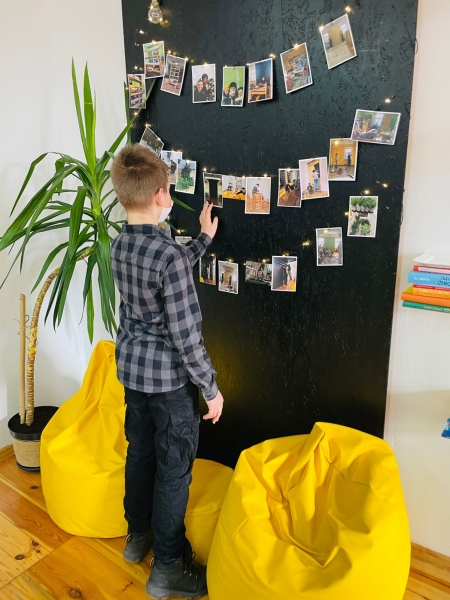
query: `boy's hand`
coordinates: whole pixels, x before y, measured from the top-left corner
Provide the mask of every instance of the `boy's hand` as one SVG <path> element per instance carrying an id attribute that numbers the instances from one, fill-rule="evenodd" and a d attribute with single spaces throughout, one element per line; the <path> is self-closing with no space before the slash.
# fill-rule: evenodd
<path id="1" fill-rule="evenodd" d="M 222 395 L 219 391 L 215 398 L 211 401 L 207 401 L 208 409 L 208 413 L 202 417 L 204 419 L 213 419 L 213 424 L 215 424 L 219 419 L 222 413 L 224 400 Z"/>
<path id="2" fill-rule="evenodd" d="M 203 208 L 199 218 L 201 226 L 201 232 L 206 234 L 212 239 L 215 235 L 217 230 L 218 224 L 218 217 L 216 216 L 213 221 L 210 215 L 214 204 L 206 202 Z"/>

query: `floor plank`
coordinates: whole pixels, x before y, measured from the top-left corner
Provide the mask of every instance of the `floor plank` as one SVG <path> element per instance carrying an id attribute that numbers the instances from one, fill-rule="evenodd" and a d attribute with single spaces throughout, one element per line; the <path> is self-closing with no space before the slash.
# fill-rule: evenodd
<path id="1" fill-rule="evenodd" d="M 36 503 L 46 511 L 46 506 L 41 484 L 41 479 L 40 472 L 27 472 L 17 466 L 15 457 L 14 455 L 1 461 L 0 462 L 0 479 L 2 479 L 8 484 L 16 489 L 20 493 Z"/>

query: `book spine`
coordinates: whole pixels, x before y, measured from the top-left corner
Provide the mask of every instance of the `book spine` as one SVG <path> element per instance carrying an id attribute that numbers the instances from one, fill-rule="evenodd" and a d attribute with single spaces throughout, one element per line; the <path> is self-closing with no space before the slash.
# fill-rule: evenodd
<path id="1" fill-rule="evenodd" d="M 446 288 L 447 287 L 440 287 L 434 286 L 420 285 L 414 284 L 414 288 L 424 289 L 435 290 L 450 291 L 450 287 Z"/>
<path id="2" fill-rule="evenodd" d="M 438 273 L 450 275 L 450 268 L 438 267 L 431 267 L 416 265 L 414 265 L 414 271 L 423 272 Z"/>
<path id="3" fill-rule="evenodd" d="M 440 288 L 444 287 L 449 288 L 450 286 L 450 275 L 446 275 L 435 273 L 429 273 L 419 272 L 412 270 L 408 276 L 408 282 L 413 284 L 420 285 L 424 285 L 435 286 Z"/>
<path id="4" fill-rule="evenodd" d="M 415 302 L 403 301 L 403 306 L 413 308 L 438 312 L 443 312 L 450 313 L 450 308 L 446 307 L 432 305 Z"/>
<path id="5" fill-rule="evenodd" d="M 429 297 L 448 299 L 450 299 L 450 290 L 435 288 L 424 288 L 416 286 L 413 286 L 413 294 L 418 296 Z"/>

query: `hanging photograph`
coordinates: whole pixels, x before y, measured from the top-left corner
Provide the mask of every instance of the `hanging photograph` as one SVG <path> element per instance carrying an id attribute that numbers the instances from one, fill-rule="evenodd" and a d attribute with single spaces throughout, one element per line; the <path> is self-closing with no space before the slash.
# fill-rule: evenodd
<path id="1" fill-rule="evenodd" d="M 301 200 L 325 197 L 329 197 L 328 170 L 326 157 L 321 157 L 317 158 L 299 160 L 301 190 Z"/>
<path id="2" fill-rule="evenodd" d="M 285 168 L 283 169 L 279 169 L 278 194 L 278 206 L 287 207 L 301 207 L 301 196 L 299 172 L 298 169 Z"/>
<path id="3" fill-rule="evenodd" d="M 218 287 L 219 291 L 231 293 L 236 294 L 238 293 L 238 264 L 224 261 L 218 261 L 219 268 L 218 279 Z"/>
<path id="4" fill-rule="evenodd" d="M 245 212 L 248 214 L 270 214 L 271 177 L 248 177 L 246 180 L 246 193 Z"/>
<path id="5" fill-rule="evenodd" d="M 174 190 L 185 193 L 194 194 L 195 190 L 196 170 L 196 162 L 184 159 L 178 159 L 178 179 Z"/>
<path id="6" fill-rule="evenodd" d="M 349 205 L 349 218 L 347 236 L 360 237 L 375 238 L 376 234 L 378 207 L 378 196 L 350 196 Z"/>
<path id="7" fill-rule="evenodd" d="M 273 59 L 269 58 L 258 62 L 250 63 L 249 68 L 248 97 L 248 103 L 266 100 L 269 100 L 273 98 Z"/>
<path id="8" fill-rule="evenodd" d="M 297 268 L 297 257 L 287 256 L 272 256 L 272 278 L 271 287 L 272 291 L 292 292 L 296 292 Z"/>
<path id="9" fill-rule="evenodd" d="M 321 32 L 322 39 L 325 51 L 328 67 L 329 70 L 357 56 L 348 15 L 346 14 L 342 16 L 326 25 Z"/>
<path id="10" fill-rule="evenodd" d="M 148 127 L 146 127 L 139 143 L 143 146 L 146 147 L 156 153 L 158 157 L 160 157 L 164 144 L 162 140 Z"/>
<path id="11" fill-rule="evenodd" d="M 316 240 L 317 262 L 317 266 L 343 266 L 342 227 L 335 227 L 331 228 L 316 229 Z"/>
<path id="12" fill-rule="evenodd" d="M 271 287 L 272 273 L 272 265 L 269 261 L 256 262 L 250 261 L 246 261 L 245 266 L 245 282 L 250 283 L 268 286 Z"/>
<path id="13" fill-rule="evenodd" d="M 180 96 L 184 78 L 187 60 L 184 58 L 177 57 L 171 54 L 167 54 L 163 75 L 163 81 L 161 86 L 161 90 L 175 95 Z"/>
<path id="14" fill-rule="evenodd" d="M 193 102 L 195 103 L 216 102 L 216 64 L 207 64 L 205 65 L 198 65 L 192 66 Z"/>
<path id="15" fill-rule="evenodd" d="M 211 173 L 203 172 L 204 190 L 204 203 L 208 202 L 212 203 L 216 207 L 221 208 L 223 207 L 222 188 L 222 175 Z"/>
<path id="16" fill-rule="evenodd" d="M 351 137 L 352 140 L 371 143 L 394 145 L 400 119 L 401 113 L 385 112 L 368 111 L 357 109 L 354 121 Z"/>
<path id="17" fill-rule="evenodd" d="M 242 107 L 244 102 L 245 74 L 245 66 L 240 66 L 238 67 L 223 67 L 223 84 L 222 99 L 221 106 L 237 106 Z"/>
<path id="18" fill-rule="evenodd" d="M 160 42 L 143 43 L 144 65 L 144 69 L 145 79 L 149 78 L 162 77 L 164 68 L 164 41 L 158 41 Z"/>
<path id="19" fill-rule="evenodd" d="M 161 153 L 161 158 L 167 166 L 168 168 L 169 181 L 170 185 L 176 185 L 178 178 L 178 162 L 182 157 L 182 152 L 170 151 L 164 151 L 164 149 Z"/>
<path id="20" fill-rule="evenodd" d="M 128 80 L 129 108 L 137 108 L 146 107 L 146 89 L 145 78 L 144 74 L 130 74 L 127 76 Z"/>
<path id="21" fill-rule="evenodd" d="M 284 52 L 280 55 L 283 71 L 286 93 L 290 93 L 308 86 L 313 83 L 308 52 L 306 43 L 304 43 Z"/>
<path id="22" fill-rule="evenodd" d="M 211 285 L 216 285 L 216 256 L 204 256 L 200 259 L 199 266 L 199 272 L 200 274 L 199 281 L 206 284 Z"/>
<path id="23" fill-rule="evenodd" d="M 358 149 L 358 142 L 348 138 L 335 138 L 330 140 L 329 166 L 328 179 L 334 181 L 354 181 L 356 178 L 356 172 Z"/>
<path id="24" fill-rule="evenodd" d="M 223 198 L 236 199 L 245 201 L 246 197 L 246 192 L 245 188 L 246 184 L 245 177 L 237 177 L 233 176 L 223 175 L 222 178 L 222 182 Z"/>
<path id="25" fill-rule="evenodd" d="M 188 242 L 192 240 L 192 237 L 188 236 L 174 236 L 175 242 L 184 247 Z"/>

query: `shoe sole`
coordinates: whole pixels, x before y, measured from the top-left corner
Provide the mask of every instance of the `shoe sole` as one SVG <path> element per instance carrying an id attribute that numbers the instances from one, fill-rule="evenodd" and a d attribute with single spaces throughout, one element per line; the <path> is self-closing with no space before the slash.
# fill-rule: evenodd
<path id="1" fill-rule="evenodd" d="M 200 594 L 196 593 L 196 595 L 188 594 L 185 592 L 177 592 L 172 590 L 169 592 L 162 588 L 155 587 L 150 591 L 146 585 L 146 591 L 149 596 L 154 600 L 168 600 L 172 598 L 183 598 L 193 600 L 197 599 L 202 598 L 207 595 L 207 591 L 205 594 Z"/>

